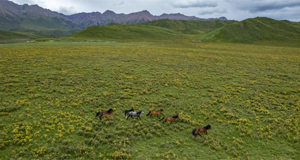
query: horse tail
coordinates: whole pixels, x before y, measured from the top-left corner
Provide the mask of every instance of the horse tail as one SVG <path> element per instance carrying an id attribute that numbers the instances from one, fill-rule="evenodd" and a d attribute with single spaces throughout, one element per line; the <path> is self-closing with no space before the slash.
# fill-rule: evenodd
<path id="1" fill-rule="evenodd" d="M 158 121 L 162 121 L 165 117 L 164 117 L 160 120 Z"/>
<path id="2" fill-rule="evenodd" d="M 150 112 L 146 115 L 149 116 L 151 112 L 152 111 L 148 111 Z"/>
<path id="3" fill-rule="evenodd" d="M 100 112 L 97 112 L 95 118 L 99 116 L 100 114 Z"/>
<path id="4" fill-rule="evenodd" d="M 196 129 L 196 127 L 192 132 L 193 135 L 195 135 Z"/>
<path id="5" fill-rule="evenodd" d="M 95 118 L 93 120 L 97 118 L 97 116 L 101 115 L 100 114 L 100 112 L 97 112 Z"/>

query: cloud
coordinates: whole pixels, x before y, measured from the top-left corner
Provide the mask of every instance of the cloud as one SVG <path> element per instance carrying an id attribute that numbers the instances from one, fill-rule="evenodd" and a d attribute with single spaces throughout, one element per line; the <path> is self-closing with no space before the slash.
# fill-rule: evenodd
<path id="1" fill-rule="evenodd" d="M 212 10 L 204 10 L 199 12 L 199 15 L 209 15 L 219 13 L 223 13 L 221 14 L 226 13 L 227 13 L 227 10 L 225 9 L 220 9 L 222 10 L 218 9 L 214 9 Z"/>
<path id="2" fill-rule="evenodd" d="M 277 11 L 286 8 L 291 8 L 300 6 L 300 1 L 298 0 L 289 0 L 285 1 L 281 0 L 263 0 L 265 1 L 257 0 L 238 0 L 240 1 L 232 0 L 226 0 L 226 2 L 227 2 L 234 6 L 238 9 L 243 10 L 247 10 L 252 13 L 257 13 L 261 12 L 270 11 L 270 10 Z"/>
<path id="3" fill-rule="evenodd" d="M 262 12 L 270 10 L 280 10 L 286 8 L 292 8 L 298 6 L 300 6 L 300 1 L 296 2 L 292 2 L 286 1 L 288 2 L 278 3 L 265 3 L 254 5 L 251 9 L 250 7 L 250 11 L 255 13 L 258 12 Z"/>
<path id="4" fill-rule="evenodd" d="M 64 13 L 66 15 L 72 15 L 70 14 L 74 13 L 74 7 L 64 7 L 60 6 L 58 10 L 59 13 Z"/>
<path id="5" fill-rule="evenodd" d="M 213 7 L 217 7 L 218 5 L 219 4 L 215 1 L 211 1 L 207 0 L 205 1 L 201 0 L 203 1 L 195 0 L 197 1 L 179 1 L 175 2 L 177 1 L 171 3 L 172 6 L 176 8 L 200 8 Z"/>

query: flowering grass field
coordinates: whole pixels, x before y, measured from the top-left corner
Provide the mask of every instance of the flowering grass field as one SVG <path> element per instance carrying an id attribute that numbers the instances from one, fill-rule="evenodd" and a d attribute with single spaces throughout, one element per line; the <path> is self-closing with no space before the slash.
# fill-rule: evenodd
<path id="1" fill-rule="evenodd" d="M 218 43 L 168 44 L 151 44 L 94 43 L 67 43 L 69 44 L 53 43 L 37 43 L 33 45 L 0 45 L 0 159 L 162 159 L 300 159 L 300 129 L 299 125 L 300 111 L 300 48 Z M 126 120 L 123 111 L 130 108 L 147 113 L 151 110 L 165 109 L 162 116 L 179 115 L 180 120 L 175 123 L 162 124 L 158 117 L 147 117 L 145 113 L 141 115 L 141 120 L 131 119 Z M 191 133 L 194 128 L 209 125 L 213 128 L 207 134 L 194 138 Z M 111 108 L 115 110 L 111 119 L 94 119 L 96 112 L 105 111 Z"/>

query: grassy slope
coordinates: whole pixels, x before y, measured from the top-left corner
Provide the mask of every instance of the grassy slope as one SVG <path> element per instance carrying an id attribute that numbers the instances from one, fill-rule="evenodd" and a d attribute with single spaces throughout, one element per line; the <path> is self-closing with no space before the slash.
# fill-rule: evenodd
<path id="1" fill-rule="evenodd" d="M 0 43 L 7 43 L 20 42 L 29 41 L 40 38 L 49 37 L 49 36 L 34 34 L 35 33 L 18 32 L 12 32 L 0 30 Z"/>
<path id="2" fill-rule="evenodd" d="M 123 44 L 113 43 L 105 46 L 77 46 L 75 42 L 71 45 L 54 46 L 56 45 L 33 46 L 9 47 L 2 46 L 0 51 L 1 61 L 0 104 L 0 159 L 10 158 L 15 159 L 67 159 L 76 158 L 91 159 L 112 158 L 153 159 L 228 159 L 232 158 L 249 159 L 300 159 L 299 100 L 300 93 L 299 72 L 299 49 L 288 47 L 275 47 L 235 44 L 218 44 L 196 43 L 183 46 L 158 44 L 160 46 L 127 46 Z M 131 108 L 146 112 L 152 109 L 165 108 L 164 116 L 179 114 L 182 120 L 174 124 L 161 124 L 156 117 L 141 116 L 142 120 L 124 120 L 124 115 L 122 111 Z M 196 138 L 191 137 L 191 131 L 196 127 L 203 126 L 208 124 L 212 125 L 212 130 L 208 130 L 208 135 Z M 94 118 L 95 112 L 115 108 L 112 119 L 99 120 Z"/>
<path id="3" fill-rule="evenodd" d="M 111 24 L 107 26 L 92 26 L 87 28 L 81 32 L 72 35 L 69 37 L 78 38 L 106 39 L 127 40 L 143 40 L 141 39 L 149 40 L 154 39 L 158 40 L 171 39 L 176 39 L 181 38 L 184 36 L 183 35 L 177 32 L 163 28 L 154 26 L 150 26 L 139 24 L 128 25 L 116 24 Z"/>
<path id="4" fill-rule="evenodd" d="M 248 19 L 241 22 L 231 21 L 186 21 L 162 20 L 147 22 L 142 24 L 126 25 L 113 24 L 106 26 L 93 26 L 88 28 L 83 31 L 69 37 L 86 38 L 91 38 L 115 40 L 129 41 L 136 40 L 148 40 L 185 39 L 191 41 L 194 39 L 200 41 L 234 42 L 239 43 L 260 43 L 275 45 L 284 45 L 299 46 L 300 40 L 300 24 L 298 23 L 286 21 L 279 21 L 267 18 L 260 17 L 252 19 Z"/>
<path id="5" fill-rule="evenodd" d="M 299 23 L 286 21 L 279 21 L 267 18 L 261 17 L 257 17 L 259 18 L 249 19 L 239 22 L 227 25 L 217 31 L 201 36 L 199 40 L 206 39 L 214 41 L 233 42 L 245 43 L 262 42 L 277 42 L 298 43 L 299 45 L 300 39 L 300 27 Z"/>
<path id="6" fill-rule="evenodd" d="M 167 19 L 164 19 L 160 20 L 143 23 L 145 25 L 156 26 L 165 28 L 173 30 L 178 31 L 185 34 L 195 34 L 202 33 L 208 31 L 217 29 L 222 27 L 228 24 L 234 23 L 236 21 L 223 21 L 219 20 L 207 21 L 200 21 L 202 20 L 197 21 L 193 21 L 177 20 L 176 21 Z"/>

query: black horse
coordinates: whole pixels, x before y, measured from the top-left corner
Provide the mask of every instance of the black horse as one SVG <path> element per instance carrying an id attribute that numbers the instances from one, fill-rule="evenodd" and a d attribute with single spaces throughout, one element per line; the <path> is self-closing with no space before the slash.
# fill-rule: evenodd
<path id="1" fill-rule="evenodd" d="M 129 109 L 131 110 L 126 110 L 124 111 L 125 115 L 125 118 L 127 116 L 129 112 L 134 111 L 134 109 Z"/>

